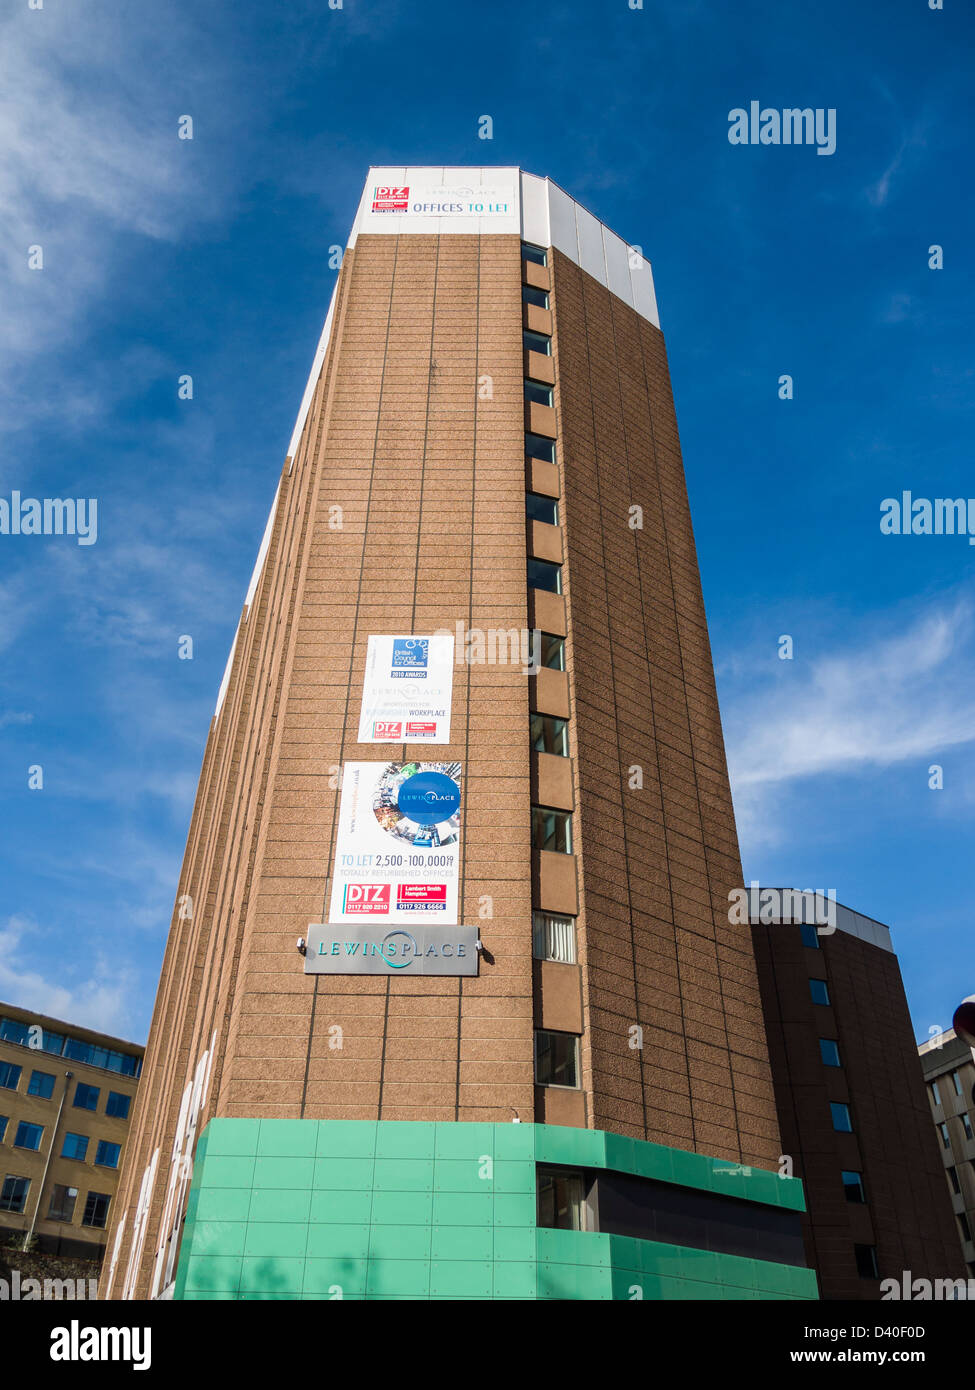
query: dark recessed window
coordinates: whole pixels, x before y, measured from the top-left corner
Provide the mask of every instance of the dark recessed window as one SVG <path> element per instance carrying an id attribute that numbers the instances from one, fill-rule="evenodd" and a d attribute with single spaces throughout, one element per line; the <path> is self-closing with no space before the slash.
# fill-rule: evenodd
<path id="1" fill-rule="evenodd" d="M 528 330 L 523 330 L 523 346 L 524 350 L 536 352 L 543 355 L 551 356 L 551 338 L 547 335 Z"/>
<path id="2" fill-rule="evenodd" d="M 543 1030 L 535 1030 L 535 1079 L 537 1084 L 558 1086 L 578 1089 L 579 1081 L 578 1050 L 578 1037 L 573 1034 Z"/>
<path id="3" fill-rule="evenodd" d="M 120 1145 L 109 1141 L 100 1140 L 97 1145 L 94 1165 L 114 1168 L 118 1167 L 120 1152 Z"/>
<path id="4" fill-rule="evenodd" d="M 525 439 L 526 443 L 526 458 L 538 460 L 554 464 L 556 460 L 556 448 L 555 441 L 532 433 L 526 433 Z"/>
<path id="5" fill-rule="evenodd" d="M 972 1140 L 975 1136 L 969 1116 L 967 1112 L 961 1112 L 959 1117 L 967 1139 Z"/>
<path id="6" fill-rule="evenodd" d="M 969 1222 L 966 1213 L 958 1213 L 958 1221 L 963 1240 L 967 1242 L 972 1240 L 972 1236 Z"/>
<path id="7" fill-rule="evenodd" d="M 576 962 L 576 930 L 574 918 L 541 912 L 533 912 L 533 954 L 536 959 L 572 964 Z"/>
<path id="8" fill-rule="evenodd" d="M 61 1153 L 61 1157 L 85 1161 L 89 1141 L 88 1137 L 67 1131 L 64 1137 Z"/>
<path id="9" fill-rule="evenodd" d="M 825 980 L 817 979 L 810 979 L 809 983 L 812 1002 L 821 1005 L 829 1005 L 830 1001 L 827 983 Z"/>
<path id="10" fill-rule="evenodd" d="M 30 1183 L 30 1179 L 7 1174 L 0 1189 L 0 1211 L 19 1213 L 23 1212 Z"/>
<path id="11" fill-rule="evenodd" d="M 57 1184 L 53 1189 L 48 1214 L 48 1219 L 56 1221 L 70 1223 L 73 1219 L 74 1208 L 78 1193 L 78 1188 Z"/>
<path id="12" fill-rule="evenodd" d="M 837 1042 L 831 1039 L 820 1039 L 819 1043 L 821 1055 L 821 1059 L 824 1065 L 835 1067 L 841 1066 Z"/>
<path id="13" fill-rule="evenodd" d="M 831 1102 L 830 1106 L 834 1130 L 840 1132 L 852 1132 L 852 1125 L 849 1107 L 846 1103 Z"/>
<path id="14" fill-rule="evenodd" d="M 532 807 L 532 847 L 538 851 L 572 854 L 571 813 L 561 810 L 538 807 Z"/>
<path id="15" fill-rule="evenodd" d="M 533 751 L 547 753 L 564 757 L 568 756 L 567 726 L 566 721 L 555 717 L 536 714 L 531 715 L 531 744 Z"/>
<path id="16" fill-rule="evenodd" d="M 105 1115 L 109 1117 L 115 1117 L 123 1120 L 127 1119 L 130 1107 L 131 1097 L 125 1094 L 109 1091 L 106 1102 Z"/>
<path id="17" fill-rule="evenodd" d="M 543 1228 L 577 1230 L 585 1229 L 585 1181 L 582 1172 L 566 1172 L 541 1168 L 537 1168 L 537 1225 Z"/>
<path id="18" fill-rule="evenodd" d="M 101 1229 L 106 1226 L 111 1194 L 103 1194 L 95 1192 L 88 1192 L 82 1219 L 82 1225 Z"/>
<path id="19" fill-rule="evenodd" d="M 2 1143 L 5 1135 L 7 1126 L 9 1122 L 9 1117 L 5 1116 L 0 1116 L 0 1143 Z"/>
<path id="20" fill-rule="evenodd" d="M 800 932 L 802 944 L 809 948 L 816 949 L 820 949 L 819 933 L 815 925 L 804 923 L 800 925 Z"/>
<path id="21" fill-rule="evenodd" d="M 552 525 L 558 525 L 558 505 L 555 498 L 529 492 L 526 495 L 526 513 L 529 520 L 537 521 Z"/>
<path id="22" fill-rule="evenodd" d="M 34 1070 L 31 1074 L 27 1090 L 27 1094 L 46 1099 L 51 1098 L 56 1080 L 55 1075 L 40 1071 Z"/>
<path id="23" fill-rule="evenodd" d="M 960 1195 L 961 1191 L 960 1182 L 956 1168 L 950 1165 L 946 1170 L 950 1189 L 956 1194 Z"/>
<path id="24" fill-rule="evenodd" d="M 940 1107 L 941 1103 L 940 1093 L 937 1081 L 932 1081 L 930 1084 L 930 1091 L 933 1102 L 936 1107 Z"/>
<path id="25" fill-rule="evenodd" d="M 879 1272 L 875 1247 L 871 1245 L 864 1245 L 856 1244 L 854 1248 L 857 1272 L 860 1277 L 875 1279 L 879 1277 Z"/>
<path id="26" fill-rule="evenodd" d="M 85 1083 L 79 1082 L 76 1087 L 73 1103 L 74 1107 L 92 1111 L 96 1109 L 100 1093 L 100 1088 L 91 1086 Z"/>
<path id="27" fill-rule="evenodd" d="M 944 1121 L 938 1124 L 938 1128 L 942 1141 L 943 1147 L 946 1149 L 950 1149 L 950 1136 L 947 1124 Z"/>
<path id="28" fill-rule="evenodd" d="M 529 587 L 540 589 L 557 594 L 561 593 L 561 566 L 550 562 L 529 558 L 527 564 L 527 578 Z"/>
<path id="29" fill-rule="evenodd" d="M 8 1063 L 0 1062 L 0 1088 L 16 1090 L 18 1086 L 21 1074 L 22 1068 L 18 1066 Z"/>
<path id="30" fill-rule="evenodd" d="M 549 296 L 548 292 L 529 285 L 522 285 L 522 297 L 524 303 L 545 309 L 549 309 Z"/>
<path id="31" fill-rule="evenodd" d="M 957 1070 L 950 1073 L 956 1096 L 961 1097 L 962 1095 L 962 1087 L 959 1074 Z"/>
<path id="32" fill-rule="evenodd" d="M 534 244 L 526 243 L 522 243 L 522 259 L 543 266 L 547 266 L 547 250 Z"/>
<path id="33" fill-rule="evenodd" d="M 541 637 L 541 665 L 549 669 L 565 671 L 565 638 L 542 632 Z"/>
<path id="34" fill-rule="evenodd" d="M 846 1200 L 853 1203 L 865 1203 L 865 1197 L 862 1174 L 854 1170 L 844 1170 L 841 1174 Z"/>
<path id="35" fill-rule="evenodd" d="M 527 402 L 534 403 L 550 407 L 554 404 L 553 386 L 544 384 L 531 380 L 524 380 L 524 397 Z"/>
<path id="36" fill-rule="evenodd" d="M 14 1147 L 35 1151 L 39 1150 L 43 1133 L 43 1126 L 24 1121 L 18 1124 L 14 1140 Z"/>

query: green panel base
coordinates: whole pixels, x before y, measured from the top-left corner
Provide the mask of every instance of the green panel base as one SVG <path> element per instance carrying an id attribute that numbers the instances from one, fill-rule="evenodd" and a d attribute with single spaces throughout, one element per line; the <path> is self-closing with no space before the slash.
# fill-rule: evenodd
<path id="1" fill-rule="evenodd" d="M 536 1226 L 536 1163 L 605 1168 L 797 1211 L 805 1210 L 800 1181 L 601 1131 L 525 1124 L 218 1119 L 209 1122 L 198 1143 L 174 1294 L 176 1299 L 654 1299 L 817 1299 L 816 1274 L 810 1269 L 602 1233 L 546 1229 Z"/>

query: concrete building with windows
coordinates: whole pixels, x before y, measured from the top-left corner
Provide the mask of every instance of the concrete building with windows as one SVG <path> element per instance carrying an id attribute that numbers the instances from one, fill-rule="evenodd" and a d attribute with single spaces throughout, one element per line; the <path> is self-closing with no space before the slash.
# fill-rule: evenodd
<path id="1" fill-rule="evenodd" d="M 752 926 L 783 1147 L 804 1187 L 807 1209 L 802 1221 L 808 1262 L 818 1273 L 822 1299 L 879 1300 L 885 1278 L 902 1283 L 904 1272 L 931 1280 L 964 1278 L 965 1270 L 920 1071 L 909 1010 L 889 927 L 841 904 L 772 888 L 765 904 L 753 902 Z M 960 1166 L 966 1142 L 958 1119 L 954 1162 Z"/>
<path id="2" fill-rule="evenodd" d="M 962 1252 L 970 1279 L 975 1277 L 975 1113 L 975 1064 L 971 1047 L 950 1029 L 934 1036 L 918 1048 L 931 1114 L 937 1137 L 937 1149 L 940 1155 Z"/>
<path id="3" fill-rule="evenodd" d="M 778 1174 L 781 1147 L 750 925 L 729 920 L 728 899 L 741 869 L 703 604 L 663 338 L 648 261 L 552 182 L 512 168 L 370 169 L 281 475 L 210 729 L 100 1293 L 107 1298 L 558 1298 L 817 1297 L 800 1237 L 801 1182 Z"/>
<path id="4" fill-rule="evenodd" d="M 102 1257 L 143 1058 L 143 1047 L 0 1002 L 0 1241 L 7 1247 L 22 1248 L 26 1237 L 40 1252 L 94 1260 Z"/>

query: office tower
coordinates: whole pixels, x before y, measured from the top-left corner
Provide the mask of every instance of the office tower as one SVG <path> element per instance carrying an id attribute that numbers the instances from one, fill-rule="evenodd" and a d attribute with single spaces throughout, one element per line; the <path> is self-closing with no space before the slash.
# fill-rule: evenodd
<path id="1" fill-rule="evenodd" d="M 816 1269 L 823 1299 L 880 1299 L 884 1280 L 894 1279 L 902 1290 L 905 1271 L 919 1279 L 956 1279 L 965 1275 L 942 1165 L 939 1159 L 902 980 L 887 926 L 840 904 L 789 890 L 761 889 L 770 896 L 762 906 L 753 887 L 752 926 L 784 1152 L 792 1157 L 807 1198 L 803 1225 L 808 1263 Z"/>
<path id="2" fill-rule="evenodd" d="M 972 1240 L 975 1229 L 975 1124 L 975 1066 L 971 1047 L 950 1029 L 932 1037 L 918 1048 L 933 1121 L 937 1134 L 937 1148 L 941 1156 L 962 1252 L 969 1278 L 975 1277 L 975 1245 Z"/>
<path id="3" fill-rule="evenodd" d="M 143 1100 L 103 1291 L 106 1296 L 318 1296 L 619 1297 L 678 1295 L 686 1285 L 816 1296 L 797 1238 L 801 1185 L 777 1176 L 780 1148 L 750 933 L 727 912 L 740 867 L 703 605 L 664 348 L 648 262 L 551 182 L 510 168 L 371 169 L 288 452 L 209 736 L 148 1047 Z"/>
<path id="4" fill-rule="evenodd" d="M 130 1114 L 142 1066 L 143 1048 L 91 1029 L 72 1025 L 11 1004 L 0 1003 L 0 1241 L 8 1264 L 19 1267 L 26 1238 L 28 1250 L 77 1260 L 100 1261 L 120 1174 L 120 1160 L 127 1142 Z"/>

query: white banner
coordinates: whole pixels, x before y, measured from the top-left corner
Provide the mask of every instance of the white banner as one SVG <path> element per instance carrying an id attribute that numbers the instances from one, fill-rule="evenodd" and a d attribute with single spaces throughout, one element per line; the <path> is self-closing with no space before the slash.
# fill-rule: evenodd
<path id="1" fill-rule="evenodd" d="M 454 640 L 452 635 L 420 636 L 390 636 L 370 635 L 368 642 L 358 737 L 359 743 L 449 743 L 450 733 Z"/>
<path id="2" fill-rule="evenodd" d="M 352 922 L 380 926 L 386 923 L 441 926 L 457 925 L 460 839 L 461 763 L 411 763 L 353 762 L 344 764 L 338 834 L 333 872 L 329 924 Z"/>

